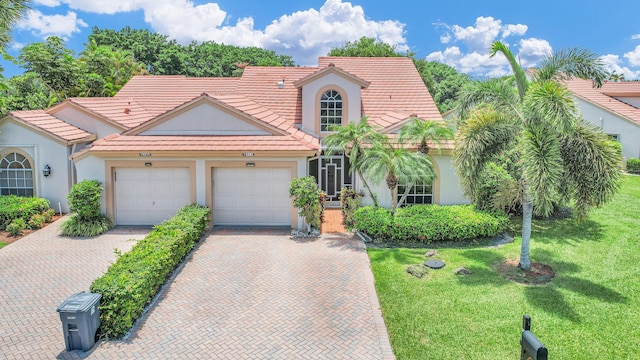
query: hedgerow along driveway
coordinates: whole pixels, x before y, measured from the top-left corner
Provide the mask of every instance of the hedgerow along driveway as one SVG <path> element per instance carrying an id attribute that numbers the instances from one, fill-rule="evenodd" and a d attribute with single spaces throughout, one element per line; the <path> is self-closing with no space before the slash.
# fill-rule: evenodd
<path id="1" fill-rule="evenodd" d="M 67 219 L 63 218 L 1 249 L 0 250 L 0 340 L 0 359 L 50 359 L 66 355 L 61 322 L 56 309 L 67 297 L 81 291 L 87 291 L 92 281 L 104 273 L 110 264 L 116 260 L 115 247 L 125 253 L 135 244 L 135 239 L 140 239 L 147 235 L 150 229 L 140 228 L 117 228 L 99 237 L 74 239 L 58 236 L 60 224 Z"/>

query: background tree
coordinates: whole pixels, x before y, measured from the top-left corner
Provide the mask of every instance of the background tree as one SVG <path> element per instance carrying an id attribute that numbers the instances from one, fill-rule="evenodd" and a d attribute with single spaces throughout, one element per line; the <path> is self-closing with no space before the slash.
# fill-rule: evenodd
<path id="1" fill-rule="evenodd" d="M 463 87 L 472 81 L 467 74 L 460 73 L 454 68 L 439 62 L 433 62 L 422 59 L 415 59 L 414 63 L 434 100 L 440 112 L 444 113 L 455 108 L 458 103 L 458 95 Z"/>
<path id="2" fill-rule="evenodd" d="M 530 255 L 531 221 L 533 212 L 543 216 L 549 215 L 555 203 L 573 201 L 578 220 L 584 219 L 590 209 L 601 205 L 611 198 L 619 186 L 621 176 L 619 165 L 621 159 L 619 150 L 608 141 L 606 135 L 577 116 L 577 110 L 571 94 L 562 84 L 562 80 L 574 77 L 590 79 L 599 87 L 606 76 L 603 64 L 597 55 L 586 50 L 574 49 L 557 51 L 543 60 L 529 83 L 523 70 L 507 46 L 500 42 L 495 42 L 491 49 L 491 56 L 501 52 L 507 59 L 513 72 L 512 77 L 472 83 L 461 95 L 460 112 L 464 120 L 458 129 L 454 151 L 454 165 L 461 180 L 464 192 L 472 198 L 478 190 L 476 180 L 486 164 L 502 151 L 515 148 L 519 153 L 523 187 L 523 211 L 522 246 L 519 267 L 524 270 L 530 270 Z M 477 109 L 479 105 L 486 108 Z"/>
<path id="3" fill-rule="evenodd" d="M 378 41 L 374 38 L 370 37 L 363 37 L 358 40 L 352 42 L 348 41 L 344 46 L 333 48 L 328 54 L 328 56 L 355 57 L 413 57 L 415 53 L 408 52 L 404 54 L 397 52 L 395 45 L 391 45 L 383 42 Z"/>
<path id="4" fill-rule="evenodd" d="M 43 109 L 48 107 L 55 101 L 55 97 L 48 88 L 42 81 L 36 73 L 28 72 L 21 75 L 13 77 L 7 80 L 7 89 L 2 91 L 2 96 L 0 96 L 4 101 L 0 109 L 0 113 L 4 114 L 9 111 L 16 110 L 28 110 Z"/>

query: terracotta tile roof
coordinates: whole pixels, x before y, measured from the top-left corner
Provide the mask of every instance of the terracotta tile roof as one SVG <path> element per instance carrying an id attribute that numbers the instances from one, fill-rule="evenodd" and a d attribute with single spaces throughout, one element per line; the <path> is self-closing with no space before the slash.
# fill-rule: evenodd
<path id="1" fill-rule="evenodd" d="M 196 152 L 217 151 L 232 151 L 247 152 L 270 151 L 317 151 L 320 145 L 316 142 L 303 143 L 290 136 L 167 136 L 146 136 L 138 135 L 132 136 L 115 134 L 94 142 L 92 147 L 88 151 L 93 152 L 119 152 L 123 151 L 146 152 L 173 151 L 192 151 Z"/>
<path id="2" fill-rule="evenodd" d="M 640 82 L 636 81 L 631 82 L 605 82 L 601 89 L 602 92 L 610 96 L 618 96 L 625 97 L 623 96 L 634 97 L 640 97 Z"/>
<path id="3" fill-rule="evenodd" d="M 611 91 L 619 86 L 608 86 L 614 84 L 608 84 L 599 89 L 593 87 L 592 82 L 588 80 L 578 79 L 573 79 L 564 82 L 569 90 L 573 92 L 576 96 L 629 120 L 630 121 L 640 125 L 640 109 L 630 105 L 615 98 L 607 95 L 604 91 Z"/>
<path id="4" fill-rule="evenodd" d="M 87 142 L 94 140 L 96 135 L 87 132 L 63 121 L 49 114 L 43 110 L 29 110 L 25 111 L 17 111 L 9 112 L 5 117 L 5 119 L 9 117 L 39 131 L 43 131 L 68 144 Z"/>
<path id="5" fill-rule="evenodd" d="M 319 67 L 325 67 L 332 63 L 336 66 L 358 77 L 370 82 L 370 86 L 362 90 L 362 109 L 364 114 L 368 116 L 372 122 L 384 127 L 390 126 L 381 118 L 387 116 L 390 111 L 401 113 L 413 113 L 422 120 L 443 119 L 411 59 L 404 57 L 374 58 L 328 57 L 320 57 L 319 62 Z"/>
<path id="6" fill-rule="evenodd" d="M 109 121 L 128 129 L 135 127 L 151 119 L 154 116 L 148 112 L 133 99 L 121 97 L 117 98 L 106 98 L 90 97 L 88 98 L 72 98 L 68 99 L 63 103 L 48 110 L 49 113 L 54 114 L 59 108 L 67 103 L 71 103 L 76 105 Z"/>

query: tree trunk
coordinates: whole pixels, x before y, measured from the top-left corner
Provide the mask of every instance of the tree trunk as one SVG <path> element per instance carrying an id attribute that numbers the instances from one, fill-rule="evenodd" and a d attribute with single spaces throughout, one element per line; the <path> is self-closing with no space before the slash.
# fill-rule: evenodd
<path id="1" fill-rule="evenodd" d="M 524 194 L 523 199 L 523 213 L 522 236 L 522 240 L 520 260 L 519 267 L 523 270 L 528 271 L 531 265 L 530 260 L 530 246 L 531 230 L 533 210 L 533 205 L 532 200 L 528 192 L 528 187 L 525 182 Z"/>
<path id="2" fill-rule="evenodd" d="M 375 208 L 379 207 L 378 198 L 377 200 L 377 195 L 373 193 L 370 187 L 366 181 L 363 175 L 359 170 L 358 173 L 358 174 L 368 192 L 370 197 L 372 198 L 374 205 Z"/>
<path id="3" fill-rule="evenodd" d="M 390 188 L 391 194 L 391 210 L 394 214 L 398 205 L 397 192 L 397 184 L 394 188 Z"/>

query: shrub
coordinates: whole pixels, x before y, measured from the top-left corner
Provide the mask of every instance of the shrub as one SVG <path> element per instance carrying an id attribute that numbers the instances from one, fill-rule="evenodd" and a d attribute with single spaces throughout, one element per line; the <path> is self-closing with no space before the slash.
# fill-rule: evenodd
<path id="1" fill-rule="evenodd" d="M 55 210 L 51 209 L 53 208 L 48 208 L 43 214 L 44 217 L 44 221 L 47 223 L 51 223 L 55 214 Z"/>
<path id="2" fill-rule="evenodd" d="M 627 172 L 635 174 L 640 174 L 640 159 L 632 158 L 631 158 L 627 160 L 626 167 Z"/>
<path id="3" fill-rule="evenodd" d="M 473 205 L 442 206 L 438 205 L 416 205 L 398 209 L 394 215 L 389 210 L 366 207 L 357 210 L 354 217 L 356 221 L 355 227 L 377 241 L 408 242 L 418 242 L 427 244 L 436 241 L 461 241 L 494 236 L 505 230 L 508 222 L 508 215 L 501 213 L 491 213 L 477 210 Z"/>
<path id="4" fill-rule="evenodd" d="M 361 193 L 357 193 L 353 188 L 342 188 L 340 195 L 340 200 L 342 212 L 344 216 L 346 228 L 350 229 L 354 227 L 354 214 L 356 210 L 362 207 L 361 198 L 365 195 Z"/>
<path id="5" fill-rule="evenodd" d="M 27 225 L 23 218 L 16 218 L 8 225 L 7 225 L 6 229 L 10 236 L 18 236 L 22 235 L 22 231 L 26 229 Z"/>
<path id="6" fill-rule="evenodd" d="M 101 208 L 100 201 L 103 188 L 98 180 L 83 180 L 73 186 L 67 198 L 69 202 L 70 210 L 76 214 L 61 225 L 61 232 L 63 236 L 80 237 L 90 237 L 99 235 L 107 231 L 113 227 L 113 221 L 101 213 Z"/>
<path id="7" fill-rule="evenodd" d="M 150 302 L 171 273 L 183 260 L 207 228 L 210 209 L 196 205 L 191 205 L 181 208 L 175 216 L 161 224 L 154 227 L 150 234 L 134 246 L 130 251 L 119 256 L 116 262 L 112 264 L 104 275 L 94 281 L 90 288 L 91 292 L 102 294 L 100 309 L 101 324 L 99 330 L 100 336 L 110 338 L 119 338 L 125 335 L 142 313 L 145 307 Z"/>
<path id="8" fill-rule="evenodd" d="M 299 215 L 304 218 L 308 226 L 308 232 L 312 229 L 320 229 L 322 214 L 322 193 L 317 184 L 315 178 L 309 176 L 307 177 L 294 179 L 290 184 L 289 193 L 293 200 L 294 205 L 299 211 Z"/>
<path id="9" fill-rule="evenodd" d="M 8 225 L 13 221 L 17 219 L 22 219 L 25 223 L 30 220 L 33 215 L 42 213 L 49 209 L 49 202 L 47 199 L 31 197 L 20 197 L 13 195 L 7 195 L 3 196 L 0 196 L 0 230 L 5 230 Z"/>
<path id="10" fill-rule="evenodd" d="M 30 229 L 39 229 L 43 227 L 45 223 L 45 218 L 43 214 L 34 214 L 30 219 L 28 225 Z"/>

